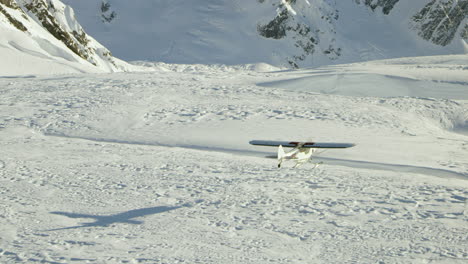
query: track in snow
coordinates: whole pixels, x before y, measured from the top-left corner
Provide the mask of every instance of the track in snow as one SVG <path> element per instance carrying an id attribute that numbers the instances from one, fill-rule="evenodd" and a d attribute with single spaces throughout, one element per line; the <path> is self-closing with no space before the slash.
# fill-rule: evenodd
<path id="1" fill-rule="evenodd" d="M 314 157 L 314 161 L 321 161 L 327 164 L 341 166 L 356 168 L 376 170 L 381 170 L 405 173 L 411 173 L 427 175 L 445 178 L 454 178 L 468 180 L 468 174 L 443 169 L 409 165 L 384 163 L 367 161 L 340 159 L 325 157 Z M 60 134 L 44 133 L 45 136 L 60 137 L 65 138 L 86 140 L 95 142 L 121 144 L 135 145 L 152 146 L 178 148 L 192 149 L 194 150 L 216 152 L 227 153 L 237 155 L 273 158 L 277 158 L 270 152 L 229 148 L 225 148 L 213 146 L 207 146 L 172 143 L 172 144 L 156 142 L 136 141 L 90 137 L 82 136 L 75 136 Z"/>

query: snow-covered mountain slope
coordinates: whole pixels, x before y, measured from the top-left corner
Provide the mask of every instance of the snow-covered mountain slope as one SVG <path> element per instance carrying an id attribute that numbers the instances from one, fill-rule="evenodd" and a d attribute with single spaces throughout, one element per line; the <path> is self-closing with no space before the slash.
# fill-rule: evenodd
<path id="1" fill-rule="evenodd" d="M 107 49 L 86 33 L 76 20 L 73 9 L 57 0 L 0 0 L 0 76 L 11 75 L 45 74 L 87 72 L 109 72 L 130 70 L 132 66 L 112 56 L 109 50 Z"/>
<path id="2" fill-rule="evenodd" d="M 127 60 L 140 60 L 161 61 L 173 63 L 206 63 L 239 64 L 264 62 L 278 66 L 300 67 L 410 56 L 418 56 L 440 54 L 458 54 L 467 52 L 466 43 L 468 39 L 468 0 L 374 0 L 190 0 L 142 0 L 138 1 L 114 0 L 63 0 L 76 9 L 78 17 L 88 31 L 116 54 Z"/>
<path id="3" fill-rule="evenodd" d="M 466 263 L 468 256 L 466 244 L 468 231 L 468 92 L 467 56 L 445 56 L 440 57 L 412 58 L 318 68 L 313 70 L 260 72 L 236 67 L 155 64 L 153 73 L 91 74 L 27 78 L 0 78 L 0 263 L 366 263 Z M 315 169 L 311 163 L 294 170 L 287 162 L 281 170 L 276 167 L 276 160 L 264 157 L 275 155 L 277 149 L 249 146 L 250 139 L 335 141 L 357 143 L 355 147 L 345 150 L 328 150 L 314 160 L 325 163 Z M 311 85 L 298 90 L 293 82 L 299 78 L 309 78 L 325 88 L 323 92 Z M 359 91 L 354 89 L 356 79 L 378 79 L 377 83 L 363 82 Z M 438 93 L 425 91 L 420 85 L 442 85 Z"/>

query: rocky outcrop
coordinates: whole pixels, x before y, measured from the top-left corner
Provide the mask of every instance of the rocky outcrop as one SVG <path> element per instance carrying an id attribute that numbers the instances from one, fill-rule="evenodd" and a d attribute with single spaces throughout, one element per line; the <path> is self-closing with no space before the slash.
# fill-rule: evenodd
<path id="1" fill-rule="evenodd" d="M 289 65 L 295 68 L 299 68 L 301 63 L 309 59 L 320 49 L 324 55 L 333 60 L 340 56 L 341 52 L 341 48 L 336 47 L 334 37 L 327 41 L 322 41 L 321 37 L 324 33 L 321 29 L 314 27 L 313 21 L 306 19 L 308 17 L 304 14 L 298 15 L 304 19 L 297 19 L 296 4 L 298 4 L 296 0 L 283 0 L 278 3 L 277 15 L 272 20 L 267 23 L 257 25 L 257 29 L 260 35 L 264 37 L 278 40 L 287 38 L 292 40 L 292 42 L 297 51 L 297 53 L 290 56 L 286 59 Z M 333 29 L 333 21 L 338 19 L 338 11 L 327 12 L 324 9 L 325 14 L 320 18 L 328 25 L 331 31 L 327 33 L 335 34 L 336 33 Z M 263 0 L 259 3 L 267 3 Z M 301 10 L 300 5 L 297 9 Z"/>
<path id="2" fill-rule="evenodd" d="M 56 56 L 64 58 L 71 61 L 80 60 L 77 58 L 73 59 L 71 53 L 73 53 L 83 60 L 99 68 L 106 71 L 120 71 L 128 69 L 130 66 L 126 63 L 113 57 L 111 52 L 86 33 L 76 19 L 72 8 L 64 4 L 59 0 L 0 0 L 0 14 L 7 18 L 8 22 L 13 25 L 19 30 L 26 33 L 33 41 L 38 41 L 38 46 L 45 47 L 45 52 L 53 57 Z M 38 24 L 46 31 L 38 30 L 37 25 Z M 60 43 L 61 42 L 66 46 L 64 48 Z"/>
<path id="3" fill-rule="evenodd" d="M 67 32 L 60 24 L 56 19 L 55 14 L 60 11 L 57 10 L 51 1 L 43 0 L 33 0 L 23 6 L 40 21 L 43 27 L 48 31 L 57 39 L 64 43 L 69 49 L 82 58 L 89 61 L 95 65 L 97 65 L 91 59 L 90 53 L 93 51 L 86 47 L 89 41 L 84 31 L 78 32 L 75 30 L 72 32 Z"/>
<path id="4" fill-rule="evenodd" d="M 257 27 L 258 31 L 263 37 L 275 39 L 280 39 L 285 37 L 286 36 L 286 32 L 288 27 L 287 22 L 289 18 L 289 12 L 285 9 L 283 9 L 276 17 L 267 24 L 265 25 L 258 25 Z"/>
<path id="5" fill-rule="evenodd" d="M 2 4 L 6 6 L 7 7 L 14 9 L 19 9 L 19 7 L 16 2 L 15 0 L 0 0 L 0 4 Z"/>
<path id="6" fill-rule="evenodd" d="M 337 22 L 339 18 L 339 11 L 333 8 L 337 5 L 329 1 L 317 1 L 313 5 L 311 1 L 281 0 L 257 0 L 261 4 L 277 6 L 276 15 L 269 22 L 257 24 L 258 33 L 263 37 L 290 43 L 296 47 L 297 53 L 285 58 L 291 67 L 300 67 L 303 62 L 310 61 L 318 56 L 325 56 L 332 60 L 339 58 L 343 52 L 335 40 Z M 468 25 L 461 25 L 466 20 L 468 12 L 468 0 L 427 0 L 429 3 L 412 18 L 417 34 L 426 40 L 441 46 L 449 45 L 459 31 L 462 39 L 467 39 L 468 31 Z M 400 0 L 353 0 L 356 4 L 368 7 L 374 12 L 381 12 L 386 15 L 390 14 L 400 2 Z M 316 18 L 316 12 L 317 8 L 321 15 L 320 19 Z"/>
<path id="7" fill-rule="evenodd" d="M 468 26 L 466 23 L 466 19 L 468 15 L 468 0 L 433 0 L 425 6 L 420 12 L 413 16 L 414 28 L 418 31 L 418 35 L 424 39 L 432 42 L 438 45 L 445 46 L 449 44 L 454 38 L 458 29 L 462 26 L 461 38 L 467 39 L 467 30 Z M 460 24 L 465 20 L 465 26 Z"/>
<path id="8" fill-rule="evenodd" d="M 163 1 L 145 0 L 133 1 L 119 0 L 94 0 L 90 1 L 68 0 L 60 0 L 75 7 L 80 17 L 90 32 L 121 56 L 131 60 L 149 59 L 160 60 L 171 63 L 223 63 L 232 64 L 262 61 L 281 66 L 302 67 L 388 58 L 399 56 L 454 53 L 464 52 L 465 46 L 459 39 L 467 39 L 466 0 L 262 0 L 240 1 L 218 0 Z M 81 31 L 77 30 L 69 34 L 76 39 L 83 35 Z"/>
<path id="9" fill-rule="evenodd" d="M 19 30 L 23 31 L 27 31 L 27 30 L 26 26 L 17 19 L 10 15 L 6 8 L 14 9 L 17 10 L 22 11 L 20 7 L 17 4 L 15 0 L 0 0 L 0 13 L 1 13 L 7 18 L 9 22 Z M 25 20 L 26 19 L 28 17 L 24 16 Z"/>
<path id="10" fill-rule="evenodd" d="M 377 8 L 381 7 L 384 14 L 388 15 L 394 7 L 399 1 L 400 0 L 356 0 L 356 3 L 360 4 L 362 3 L 370 7 L 374 12 Z"/>
<path id="11" fill-rule="evenodd" d="M 109 2 L 105 1 L 104 0 L 101 4 L 101 16 L 102 22 L 107 23 L 109 23 L 113 21 L 116 17 L 117 16 L 115 11 L 111 10 L 111 5 Z"/>
<path id="12" fill-rule="evenodd" d="M 467 42 L 468 42 L 468 23 L 467 23 L 462 30 L 461 34 L 461 38 Z"/>

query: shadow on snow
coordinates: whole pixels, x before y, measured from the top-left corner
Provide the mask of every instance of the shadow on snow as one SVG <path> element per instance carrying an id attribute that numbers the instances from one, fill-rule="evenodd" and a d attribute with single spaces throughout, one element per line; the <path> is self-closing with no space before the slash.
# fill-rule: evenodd
<path id="1" fill-rule="evenodd" d="M 94 222 L 84 223 L 80 225 L 76 226 L 66 227 L 47 230 L 48 231 L 54 231 L 87 227 L 106 227 L 118 223 L 137 224 L 141 224 L 144 222 L 139 220 L 135 220 L 133 219 L 151 215 L 158 214 L 181 208 L 191 206 L 189 205 L 184 205 L 180 206 L 171 207 L 165 206 L 161 206 L 145 208 L 137 209 L 115 214 L 109 215 L 99 215 L 85 214 L 75 213 L 63 212 L 55 211 L 50 213 L 65 216 L 71 218 L 87 218 L 94 219 Z"/>

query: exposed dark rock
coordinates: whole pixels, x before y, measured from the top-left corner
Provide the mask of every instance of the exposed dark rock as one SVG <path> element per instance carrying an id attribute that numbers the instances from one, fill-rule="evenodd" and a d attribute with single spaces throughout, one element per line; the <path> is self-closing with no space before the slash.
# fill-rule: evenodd
<path id="1" fill-rule="evenodd" d="M 335 49 L 331 44 L 324 52 L 324 54 L 327 54 L 336 55 L 333 57 L 330 56 L 331 59 L 335 59 L 341 55 L 341 48 L 339 48 Z"/>
<path id="2" fill-rule="evenodd" d="M 84 46 L 87 46 L 89 42 L 89 38 L 88 40 L 86 33 L 84 31 L 80 31 L 82 32 L 80 33 L 76 31 L 73 31 L 72 33 L 76 40 Z"/>
<path id="3" fill-rule="evenodd" d="M 461 25 L 461 22 L 468 16 L 468 0 L 449 0 L 445 1 L 433 0 L 425 6 L 420 12 L 412 17 L 415 23 L 415 28 L 419 31 L 418 35 L 424 39 L 432 42 L 435 44 L 443 46 L 450 44 Z M 465 30 L 468 25 L 464 25 Z M 462 32 L 462 39 L 464 34 L 467 34 Z"/>
<path id="4" fill-rule="evenodd" d="M 60 24 L 52 14 L 51 12 L 55 12 L 55 7 L 47 1 L 39 0 L 34 0 L 29 3 L 25 5 L 25 8 L 34 15 L 35 15 L 45 29 L 46 29 L 56 38 L 62 42 L 71 50 L 76 54 L 82 58 L 89 61 L 90 57 L 87 50 L 83 47 L 79 45 L 81 43 L 84 47 L 87 44 L 86 35 L 84 32 L 80 33 L 76 32 L 73 32 L 73 35 L 68 32 L 61 27 Z M 96 64 L 91 61 L 91 63 Z"/>
<path id="5" fill-rule="evenodd" d="M 5 8 L 1 5 L 0 6 L 0 13 L 1 13 L 7 18 L 9 22 L 19 30 L 23 31 L 23 32 L 27 31 L 27 29 L 24 25 L 24 24 L 19 21 L 9 14 Z M 14 0 L 0 0 L 0 4 L 2 4 L 9 8 L 21 10 Z"/>
<path id="6" fill-rule="evenodd" d="M 311 58 L 316 52 L 317 47 L 320 43 L 320 35 L 324 33 L 321 30 L 317 29 L 312 30 L 312 25 L 307 24 L 307 19 L 299 19 L 295 16 L 290 14 L 289 9 L 285 5 L 280 3 L 278 7 L 280 11 L 271 21 L 266 24 L 257 26 L 259 34 L 264 37 L 278 40 L 286 38 L 294 40 L 293 44 L 297 49 L 298 53 L 286 59 L 289 65 L 294 68 L 298 68 L 301 62 Z M 323 53 L 331 58 L 329 59 L 335 59 L 341 55 L 341 49 L 337 48 L 333 48 L 336 42 L 332 41 L 328 50 Z M 336 9 L 335 12 L 324 14 L 321 18 L 331 25 L 338 19 L 338 12 Z M 297 0 L 286 0 L 285 2 L 293 8 Z M 332 28 L 331 33 L 336 35 L 336 33 Z M 263 0 L 257 0 L 262 4 Z"/>
<path id="7" fill-rule="evenodd" d="M 463 39 L 465 39 L 463 40 L 468 41 L 468 25 L 467 23 L 461 33 L 462 40 Z"/>
<path id="8" fill-rule="evenodd" d="M 287 27 L 285 22 L 289 19 L 288 11 L 285 9 L 279 14 L 271 21 L 266 25 L 258 25 L 257 27 L 258 31 L 263 37 L 276 39 L 280 39 L 286 36 L 286 27 Z"/>
<path id="9" fill-rule="evenodd" d="M 364 0 L 364 4 L 370 7 L 373 11 L 378 7 L 382 7 L 382 12 L 387 15 L 389 14 L 399 0 Z"/>
<path id="10" fill-rule="evenodd" d="M 14 9 L 19 9 L 19 7 L 16 2 L 15 0 L 0 0 L 0 3 L 3 4 L 7 7 Z"/>
<path id="11" fill-rule="evenodd" d="M 107 15 L 103 14 L 101 16 L 103 20 L 103 22 L 105 22 L 109 23 L 114 20 L 116 16 L 117 16 L 115 12 L 114 11 L 109 14 L 111 15 Z"/>
<path id="12" fill-rule="evenodd" d="M 104 13 L 108 12 L 109 11 L 111 6 L 110 3 L 106 2 L 102 2 L 101 7 L 101 12 Z"/>
<path id="13" fill-rule="evenodd" d="M 115 11 L 111 11 L 111 4 L 108 2 L 102 2 L 101 7 L 101 17 L 103 22 L 105 22 L 109 23 L 115 19 L 117 15 Z"/>

